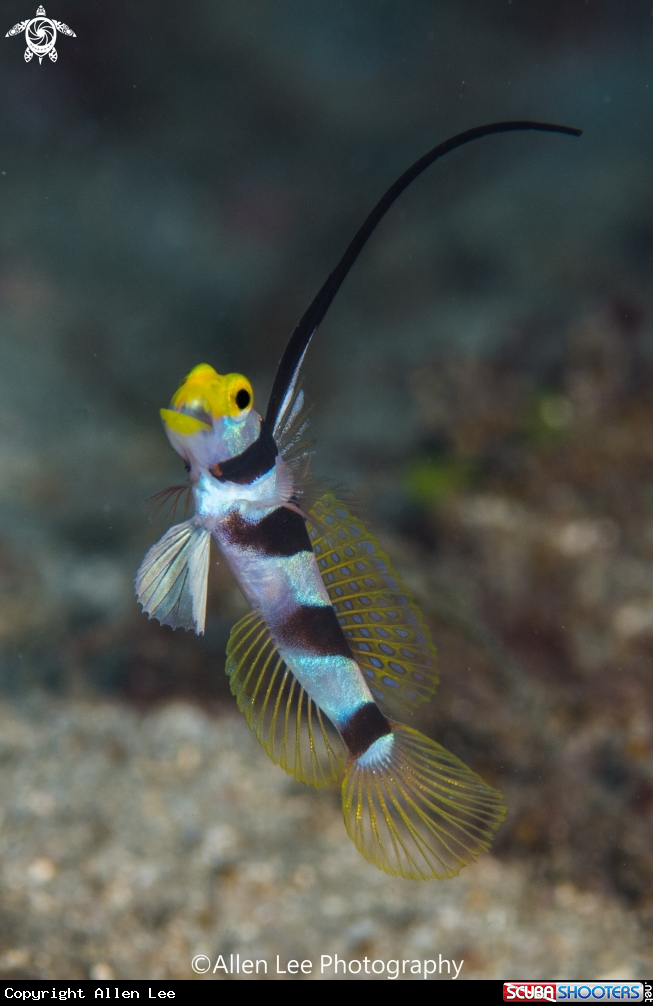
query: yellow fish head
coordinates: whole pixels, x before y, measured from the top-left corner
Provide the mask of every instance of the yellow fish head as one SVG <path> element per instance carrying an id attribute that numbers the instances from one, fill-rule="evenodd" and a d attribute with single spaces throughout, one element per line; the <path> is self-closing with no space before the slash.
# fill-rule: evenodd
<path id="1" fill-rule="evenodd" d="M 219 375 L 209 364 L 199 364 L 187 375 L 174 395 L 169 409 L 161 409 L 160 413 L 167 430 L 175 434 L 190 435 L 199 432 L 213 431 L 215 420 L 228 418 L 237 423 L 246 419 L 253 405 L 253 389 L 248 379 L 240 374 Z"/>

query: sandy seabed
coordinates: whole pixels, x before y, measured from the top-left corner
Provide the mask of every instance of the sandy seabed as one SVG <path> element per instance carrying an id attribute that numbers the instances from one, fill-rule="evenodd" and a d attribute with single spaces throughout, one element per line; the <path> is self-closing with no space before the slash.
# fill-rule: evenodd
<path id="1" fill-rule="evenodd" d="M 388 877 L 365 862 L 345 834 L 337 790 L 314 791 L 295 782 L 269 761 L 242 719 L 229 715 L 212 719 L 188 704 L 172 704 L 143 716 L 113 702 L 64 702 L 33 698 L 19 705 L 0 705 L 0 786 L 4 811 L 0 831 L 1 897 L 0 973 L 3 977 L 92 978 L 244 978 L 213 970 L 220 953 L 228 966 L 231 954 L 268 961 L 268 980 L 289 980 L 291 975 L 275 974 L 277 954 L 282 966 L 290 959 L 313 961 L 313 973 L 296 979 L 333 980 L 333 970 L 320 974 L 321 955 L 354 959 L 463 960 L 459 978 L 636 978 L 653 969 L 653 955 L 631 912 L 609 898 L 580 892 L 567 883 L 550 889 L 535 881 L 523 864 L 506 865 L 488 854 L 450 882 L 414 883 Z M 205 954 L 212 966 L 204 977 L 193 972 L 191 960 Z M 386 976 L 360 975 L 361 980 L 388 980 Z"/>

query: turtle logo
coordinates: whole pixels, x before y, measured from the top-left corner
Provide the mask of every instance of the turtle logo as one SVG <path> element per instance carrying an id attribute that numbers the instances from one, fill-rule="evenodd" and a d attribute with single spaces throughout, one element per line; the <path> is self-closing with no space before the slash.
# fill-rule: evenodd
<path id="1" fill-rule="evenodd" d="M 17 35 L 24 31 L 27 47 L 24 56 L 26 62 L 30 62 L 34 55 L 38 56 L 40 64 L 46 54 L 52 62 L 56 62 L 58 55 L 54 46 L 57 36 L 57 31 L 69 36 L 76 37 L 75 33 L 65 24 L 46 17 L 44 7 L 39 5 L 34 18 L 16 24 L 7 32 L 5 37 Z"/>

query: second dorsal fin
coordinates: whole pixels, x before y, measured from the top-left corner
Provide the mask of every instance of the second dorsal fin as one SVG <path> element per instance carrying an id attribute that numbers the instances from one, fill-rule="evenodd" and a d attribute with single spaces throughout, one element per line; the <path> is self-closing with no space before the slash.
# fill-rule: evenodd
<path id="1" fill-rule="evenodd" d="M 332 493 L 327 493 L 308 511 L 309 534 L 324 583 L 355 660 L 361 668 L 374 698 L 387 715 L 400 719 L 433 696 L 438 684 L 435 646 L 419 609 L 398 575 L 391 568 L 389 558 L 380 548 L 377 541 Z"/>

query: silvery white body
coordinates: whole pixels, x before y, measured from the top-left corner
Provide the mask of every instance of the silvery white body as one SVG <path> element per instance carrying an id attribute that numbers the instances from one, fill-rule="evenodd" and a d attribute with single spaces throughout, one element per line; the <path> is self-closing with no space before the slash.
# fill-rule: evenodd
<path id="1" fill-rule="evenodd" d="M 278 640 L 278 630 L 296 610 L 303 606 L 332 606 L 312 551 L 289 556 L 262 555 L 258 550 L 233 543 L 224 528 L 235 513 L 249 524 L 256 524 L 292 498 L 292 477 L 281 457 L 277 457 L 274 468 L 251 484 L 242 485 L 218 482 L 205 468 L 199 470 L 193 488 L 198 520 L 209 530 L 251 606 L 260 611 L 278 645 L 280 653 L 302 686 L 336 726 L 344 724 L 356 709 L 373 700 L 357 664 L 352 658 L 339 655 L 312 654 L 301 647 L 291 647 Z"/>

